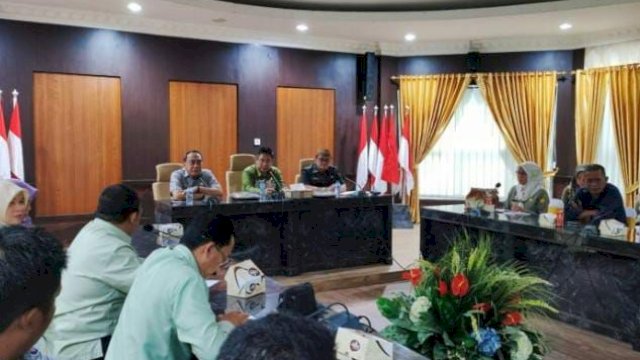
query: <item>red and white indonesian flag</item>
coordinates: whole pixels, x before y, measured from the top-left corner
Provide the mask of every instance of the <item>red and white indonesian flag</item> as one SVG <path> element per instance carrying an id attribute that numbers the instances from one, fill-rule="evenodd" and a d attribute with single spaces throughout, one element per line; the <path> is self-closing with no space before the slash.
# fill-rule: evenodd
<path id="1" fill-rule="evenodd" d="M 13 110 L 11 118 L 8 137 L 8 141 L 11 163 L 11 173 L 13 177 L 24 181 L 24 166 L 21 133 L 21 124 L 18 100 L 17 97 L 18 93 L 15 89 L 13 92 Z"/>
<path id="2" fill-rule="evenodd" d="M 398 158 L 402 172 L 404 183 L 404 191 L 407 196 L 414 187 L 414 181 L 412 173 L 413 163 L 413 159 L 411 155 L 410 144 L 410 120 L 409 113 L 405 112 L 400 140 Z"/>
<path id="3" fill-rule="evenodd" d="M 3 112 L 2 100 L 1 96 L 2 92 L 0 90 L 0 179 L 7 179 L 11 178 L 11 173 L 10 160 L 9 149 L 5 124 L 4 111 Z"/>
<path id="4" fill-rule="evenodd" d="M 390 110 L 388 113 L 385 105 L 385 115 L 383 121 L 385 131 L 383 132 L 385 147 L 383 148 L 384 156 L 384 162 L 382 174 L 382 179 L 392 184 L 400 184 L 400 172 L 398 160 L 398 155 L 397 140 L 395 122 L 395 115 L 393 110 L 393 106 L 390 106 Z"/>
<path id="5" fill-rule="evenodd" d="M 381 176 L 383 160 L 383 156 L 378 145 L 379 141 L 378 122 L 379 118 L 377 105 L 374 108 L 374 115 L 372 123 L 372 127 L 369 144 L 369 171 L 371 175 L 371 190 L 380 191 L 379 189 L 383 187 L 381 183 Z M 386 184 L 384 184 L 384 190 L 386 190 Z"/>
<path id="6" fill-rule="evenodd" d="M 371 139 L 376 139 L 375 145 L 375 149 L 370 149 L 370 151 L 375 151 L 375 162 L 373 166 L 374 170 L 372 173 L 373 175 L 372 190 L 382 193 L 386 193 L 387 189 L 387 183 L 382 178 L 382 174 L 384 166 L 385 149 L 387 147 L 385 122 L 383 120 L 379 135 L 377 129 L 377 124 L 379 121 L 379 114 L 376 110 L 374 118 L 374 126 L 375 134 L 372 129 Z"/>
<path id="7" fill-rule="evenodd" d="M 365 188 L 368 178 L 368 154 L 367 133 L 366 110 L 366 106 L 363 106 L 362 116 L 360 123 L 360 139 L 358 149 L 358 156 L 357 169 L 356 182 L 359 187 L 360 188 L 355 190 L 361 190 Z"/>

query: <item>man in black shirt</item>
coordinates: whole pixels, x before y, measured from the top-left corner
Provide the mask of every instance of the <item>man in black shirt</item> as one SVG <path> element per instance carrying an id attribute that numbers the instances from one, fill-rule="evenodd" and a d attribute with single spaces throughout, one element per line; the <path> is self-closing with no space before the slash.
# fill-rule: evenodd
<path id="1" fill-rule="evenodd" d="M 585 172 L 585 177 L 586 187 L 578 190 L 573 200 L 568 203 L 565 207 L 566 219 L 570 221 L 579 221 L 586 224 L 599 225 L 600 221 L 606 219 L 615 219 L 626 224 L 626 216 L 622 197 L 618 189 L 613 185 L 608 183 L 604 167 L 597 164 L 587 165 Z"/>
<path id="2" fill-rule="evenodd" d="M 320 149 L 317 153 L 313 164 L 307 167 L 302 170 L 302 182 L 310 188 L 320 190 L 333 190 L 336 184 L 341 187 L 341 191 L 344 191 L 346 188 L 343 177 L 335 167 L 330 165 L 331 161 L 331 155 L 328 149 Z"/>

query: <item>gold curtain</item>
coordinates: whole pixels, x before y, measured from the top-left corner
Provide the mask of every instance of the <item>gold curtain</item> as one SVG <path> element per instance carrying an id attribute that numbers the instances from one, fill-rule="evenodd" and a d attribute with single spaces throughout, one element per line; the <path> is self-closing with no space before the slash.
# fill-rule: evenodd
<path id="1" fill-rule="evenodd" d="M 614 128 L 625 188 L 625 198 L 626 206 L 633 208 L 639 185 L 640 169 L 640 64 L 610 68 L 611 84 L 611 91 Z"/>
<path id="2" fill-rule="evenodd" d="M 608 72 L 604 71 L 587 71 L 581 70 L 576 72 L 575 126 L 577 164 L 584 164 L 594 163 L 596 160 L 596 153 L 603 122 L 605 97 L 607 88 Z"/>
<path id="3" fill-rule="evenodd" d="M 532 73 L 490 73 L 478 75 L 478 83 L 509 149 L 518 162 L 535 161 L 542 169 L 546 169 L 549 147 L 552 121 L 555 109 L 557 72 L 534 72 Z"/>
<path id="4" fill-rule="evenodd" d="M 470 80 L 470 76 L 466 74 L 449 74 L 445 75 L 407 76 L 399 76 L 401 102 L 403 106 L 410 108 L 411 134 L 412 138 L 410 144 L 415 166 L 412 170 L 414 180 L 414 187 L 409 198 L 409 204 L 413 221 L 419 222 L 419 181 L 417 169 L 419 164 L 434 146 L 446 128 Z"/>

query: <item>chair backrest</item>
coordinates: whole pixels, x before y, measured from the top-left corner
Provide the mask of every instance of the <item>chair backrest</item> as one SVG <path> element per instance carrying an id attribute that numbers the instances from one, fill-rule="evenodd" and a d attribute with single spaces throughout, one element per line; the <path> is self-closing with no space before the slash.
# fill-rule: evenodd
<path id="1" fill-rule="evenodd" d="M 243 171 L 247 167 L 251 165 L 255 164 L 256 159 L 255 155 L 251 154 L 242 153 L 240 154 L 232 154 L 230 157 L 230 164 L 229 171 Z"/>
<path id="2" fill-rule="evenodd" d="M 256 159 L 255 155 L 251 154 L 232 154 L 230 157 L 230 163 L 229 170 L 227 170 L 225 174 L 226 186 L 226 190 L 227 198 L 229 198 L 232 193 L 242 191 L 242 173 L 245 168 L 251 165 L 255 164 Z"/>
<path id="3" fill-rule="evenodd" d="M 295 177 L 295 183 L 300 183 L 302 180 L 302 170 L 306 167 L 314 163 L 314 158 L 304 158 L 299 161 L 299 172 Z"/>
<path id="4" fill-rule="evenodd" d="M 162 163 L 156 165 L 156 181 L 152 185 L 153 196 L 155 201 L 166 200 L 170 199 L 169 183 L 172 172 L 179 169 L 183 167 L 183 164 L 179 163 Z"/>
<path id="5" fill-rule="evenodd" d="M 179 163 L 162 163 L 156 165 L 156 182 L 169 182 L 172 172 L 179 169 L 183 167 L 183 164 Z"/>

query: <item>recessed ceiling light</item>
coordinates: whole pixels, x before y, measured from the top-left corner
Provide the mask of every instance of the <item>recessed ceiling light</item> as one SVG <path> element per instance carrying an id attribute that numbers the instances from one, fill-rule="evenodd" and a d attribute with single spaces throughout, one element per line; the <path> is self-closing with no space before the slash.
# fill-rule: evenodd
<path id="1" fill-rule="evenodd" d="M 414 41 L 416 39 L 416 35 L 412 33 L 407 33 L 404 37 L 405 41 Z"/>
<path id="2" fill-rule="evenodd" d="M 568 30 L 572 28 L 573 26 L 572 24 L 568 23 L 563 23 L 558 27 L 562 30 Z"/>
<path id="3" fill-rule="evenodd" d="M 305 24 L 298 24 L 296 27 L 297 30 L 301 32 L 305 32 L 310 28 Z"/>
<path id="4" fill-rule="evenodd" d="M 135 2 L 132 2 L 128 4 L 127 7 L 130 11 L 134 13 L 138 13 L 141 12 L 142 8 L 143 7 L 139 4 Z"/>

